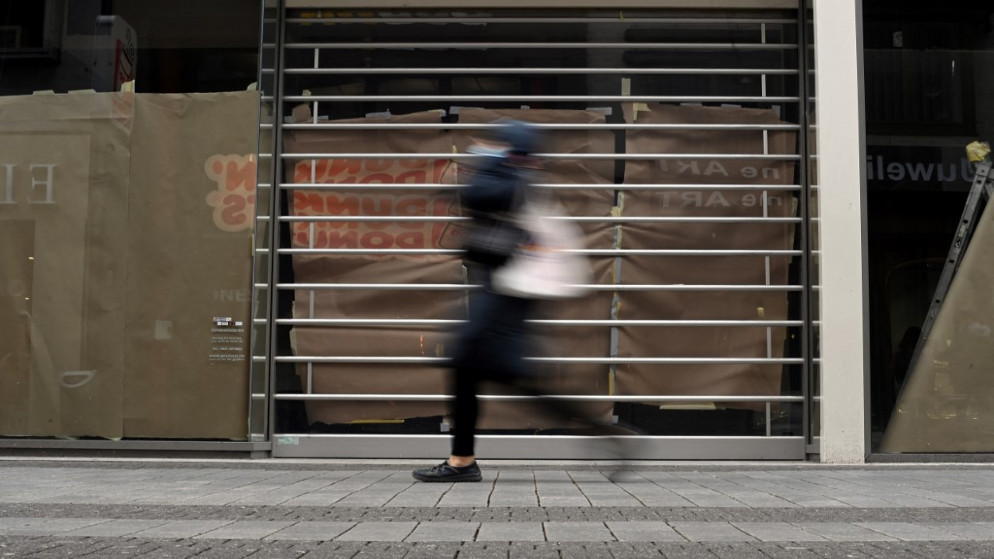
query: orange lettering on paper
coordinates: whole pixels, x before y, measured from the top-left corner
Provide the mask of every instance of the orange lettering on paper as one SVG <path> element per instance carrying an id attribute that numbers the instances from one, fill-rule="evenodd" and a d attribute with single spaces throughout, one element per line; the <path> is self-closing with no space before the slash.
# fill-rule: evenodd
<path id="1" fill-rule="evenodd" d="M 251 229 L 254 225 L 256 194 L 256 161 L 254 155 L 232 155 L 215 155 L 208 158 L 204 166 L 205 172 L 210 179 L 216 183 L 217 189 L 206 195 L 206 203 L 214 208 L 213 219 L 216 226 L 222 231 L 235 232 Z"/>
<path id="2" fill-rule="evenodd" d="M 293 245 L 300 248 L 395 249 L 442 249 L 447 222 L 440 222 L 403 220 L 405 217 L 432 216 L 449 216 L 455 199 L 452 194 L 421 194 L 398 191 L 367 191 L 351 189 L 338 191 L 298 190 L 293 191 L 293 215 L 298 216 L 333 217 L 337 219 L 292 223 Z M 413 159 L 332 159 L 301 161 L 293 168 L 294 183 L 301 184 L 439 184 L 453 182 L 455 165 L 447 160 Z M 401 257 L 421 260 L 441 257 L 367 254 L 360 257 L 371 259 Z M 350 216 L 383 217 L 383 220 L 362 221 L 348 220 Z"/>

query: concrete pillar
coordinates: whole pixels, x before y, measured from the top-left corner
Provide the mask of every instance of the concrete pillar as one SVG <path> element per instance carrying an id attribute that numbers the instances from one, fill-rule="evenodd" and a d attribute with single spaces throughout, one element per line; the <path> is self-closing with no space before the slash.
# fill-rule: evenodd
<path id="1" fill-rule="evenodd" d="M 862 49 L 862 0 L 814 0 L 816 142 L 818 185 L 820 299 L 821 414 L 820 457 L 824 463 L 863 463 L 869 451 L 869 352 L 865 155 Z"/>

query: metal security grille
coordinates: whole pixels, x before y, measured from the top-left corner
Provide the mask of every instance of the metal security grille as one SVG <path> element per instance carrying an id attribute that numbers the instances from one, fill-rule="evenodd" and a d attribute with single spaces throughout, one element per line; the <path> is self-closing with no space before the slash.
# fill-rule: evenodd
<path id="1" fill-rule="evenodd" d="M 538 10 L 373 11 L 281 10 L 275 14 L 261 87 L 272 111 L 269 178 L 260 179 L 255 372 L 257 401 L 268 397 L 275 456 L 434 457 L 448 453 L 445 333 L 463 319 L 469 284 L 460 265 L 458 197 L 471 156 L 465 148 L 504 115 L 534 122 L 548 137 L 537 188 L 556 196 L 585 233 L 594 275 L 587 298 L 551 305 L 532 325 L 544 343 L 530 360 L 549 372 L 552 395 L 590 405 L 591 412 L 639 428 L 631 447 L 638 458 L 800 459 L 804 457 L 808 363 L 807 213 L 805 141 L 803 30 L 792 13 Z M 546 425 L 521 395 L 492 393 L 481 398 L 496 414 L 483 422 L 478 454 L 506 458 L 609 458 L 612 454 L 562 425 Z"/>

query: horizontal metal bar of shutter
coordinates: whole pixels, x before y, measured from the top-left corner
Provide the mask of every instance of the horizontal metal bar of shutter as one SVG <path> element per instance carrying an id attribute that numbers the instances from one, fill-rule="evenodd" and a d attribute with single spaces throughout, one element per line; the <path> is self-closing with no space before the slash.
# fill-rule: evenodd
<path id="1" fill-rule="evenodd" d="M 640 103 L 793 103 L 800 101 L 797 96 L 656 96 L 634 95 L 630 96 L 616 95 L 469 95 L 381 95 L 377 96 L 365 95 L 297 95 L 284 97 L 284 102 L 332 102 L 336 103 L 377 101 L 382 102 L 442 102 L 446 103 L 457 102 L 479 103 L 484 102 L 522 102 L 593 103 L 597 102 Z"/>
<path id="2" fill-rule="evenodd" d="M 642 154 L 620 153 L 590 153 L 582 154 L 538 153 L 534 156 L 546 159 L 585 160 L 656 160 L 671 159 L 758 160 L 781 161 L 790 161 L 799 160 L 800 156 L 793 154 L 712 154 L 690 153 L 662 153 Z M 280 156 L 285 160 L 315 160 L 336 158 L 365 159 L 382 159 L 386 157 L 393 159 L 430 159 L 473 160 L 479 157 L 473 154 L 433 153 L 401 154 L 367 153 L 284 153 Z"/>
<path id="3" fill-rule="evenodd" d="M 554 326 L 607 326 L 698 327 L 769 327 L 800 326 L 803 322 L 788 320 L 642 320 L 620 319 L 603 320 L 597 319 L 556 320 L 548 319 L 534 319 L 527 321 L 531 324 Z M 360 318 L 336 318 L 330 319 L 308 318 L 277 319 L 277 324 L 321 327 L 338 326 L 449 326 L 463 324 L 465 320 L 453 319 L 418 319 L 382 318 L 378 319 Z"/>
<path id="4" fill-rule="evenodd" d="M 522 402 L 550 399 L 569 401 L 604 402 L 659 402 L 682 403 L 717 402 L 803 402 L 803 396 L 783 396 L 779 395 L 761 396 L 733 396 L 711 395 L 693 396 L 652 395 L 641 396 L 621 395 L 566 395 L 560 394 L 543 396 L 495 395 L 478 395 L 478 398 L 485 401 Z M 306 394 L 284 393 L 276 395 L 278 400 L 294 401 L 367 401 L 386 400 L 402 402 L 407 401 L 450 401 L 454 396 L 439 394 Z"/>
<path id="5" fill-rule="evenodd" d="M 543 124 L 534 125 L 539 130 L 657 130 L 710 130 L 714 131 L 771 130 L 799 130 L 799 126 L 794 124 L 629 124 L 607 123 L 594 125 L 578 124 Z M 473 124 L 445 123 L 421 124 L 373 123 L 354 124 L 350 123 L 319 123 L 308 123 L 286 124 L 281 127 L 285 130 L 478 130 L 497 129 L 500 125 L 487 123 Z"/>
<path id="6" fill-rule="evenodd" d="M 801 223 L 801 218 L 789 217 L 780 218 L 774 217 L 707 217 L 703 216 L 691 217 L 675 216 L 671 217 L 655 216 L 565 216 L 561 217 L 549 217 L 548 219 L 568 222 L 625 223 Z M 426 216 L 422 215 L 408 216 L 361 216 L 357 215 L 315 216 L 308 216 L 285 216 L 280 218 L 280 222 L 314 222 L 323 223 L 346 222 L 378 222 L 382 223 L 407 222 L 435 222 L 454 223 L 471 221 L 469 217 L 447 216 Z"/>
<path id="7" fill-rule="evenodd" d="M 629 17 L 628 21 L 614 17 L 602 17 L 594 16 L 581 18 L 565 17 L 521 17 L 475 16 L 467 15 L 459 18 L 459 22 L 469 22 L 468 25 L 483 23 L 510 23 L 514 24 L 529 23 L 540 23 L 563 24 L 573 23 L 586 24 L 614 24 L 636 22 L 642 24 L 704 25 L 711 26 L 719 24 L 752 25 L 786 25 L 795 24 L 798 20 L 790 18 L 772 18 L 766 19 L 745 17 L 741 18 L 685 18 Z M 454 22 L 452 17 L 416 17 L 410 18 L 386 17 L 372 17 L 331 15 L 326 17 L 287 18 L 286 23 L 297 24 L 333 23 L 338 24 L 450 24 Z M 623 13 L 618 11 L 619 17 Z"/>
<path id="8" fill-rule="evenodd" d="M 442 43 L 420 42 L 371 42 L 365 43 L 331 42 L 329 43 L 286 43 L 285 48 L 289 50 L 363 50 L 378 49 L 413 50 L 418 49 L 445 50 L 464 49 L 468 50 L 503 49 L 543 50 L 554 49 L 575 49 L 672 50 L 730 50 L 734 51 L 749 50 L 796 50 L 799 45 L 786 43 L 637 43 L 559 42 L 460 42 Z"/>
<path id="9" fill-rule="evenodd" d="M 706 250 L 672 249 L 582 249 L 565 251 L 574 254 L 579 254 L 593 256 L 612 256 L 633 255 L 656 256 L 798 256 L 804 253 L 798 250 L 780 250 L 776 249 L 764 250 L 737 250 L 715 249 Z M 408 249 L 402 248 L 372 249 L 287 248 L 276 251 L 280 254 L 335 255 L 373 256 L 388 255 L 460 255 L 464 251 L 457 249 Z"/>
<path id="10" fill-rule="evenodd" d="M 731 365 L 770 365 L 803 364 L 803 358 L 770 358 L 736 357 L 709 358 L 701 357 L 640 358 L 634 357 L 528 357 L 526 361 L 540 363 L 573 364 L 634 364 Z M 444 366 L 450 361 L 446 358 L 438 357 L 367 356 L 295 356 L 291 357 L 276 357 L 277 362 L 291 363 L 384 364 L 407 365 L 431 365 Z"/>
<path id="11" fill-rule="evenodd" d="M 391 75 L 395 74 L 462 75 L 528 75 L 532 74 L 545 75 L 569 75 L 574 74 L 587 75 L 610 74 L 639 75 L 798 75 L 797 70 L 781 69 L 731 68 L 711 69 L 689 68 L 509 68 L 457 68 L 435 67 L 413 68 L 305 68 L 286 68 L 283 73 L 294 75 Z"/>
<path id="12" fill-rule="evenodd" d="M 277 289 L 292 290 L 414 290 L 420 291 L 481 289 L 483 285 L 464 284 L 392 283 L 287 283 L 277 285 Z M 584 284 L 582 288 L 597 291 L 754 291 L 799 291 L 804 288 L 800 285 L 691 285 L 679 284 L 675 285 L 617 284 L 604 285 L 598 284 Z M 261 283 L 259 287 L 269 287 Z"/>
<path id="13" fill-rule="evenodd" d="M 563 184 L 535 183 L 532 187 L 556 190 L 712 190 L 742 190 L 746 191 L 779 190 L 800 190 L 802 186 L 795 184 L 626 184 L 622 185 L 612 184 L 585 184 L 581 183 Z M 286 190 L 362 190 L 366 191 L 387 190 L 458 190 L 466 187 L 466 184 L 400 183 L 304 183 L 286 182 L 279 185 Z M 305 216 L 286 216 L 296 218 Z"/>

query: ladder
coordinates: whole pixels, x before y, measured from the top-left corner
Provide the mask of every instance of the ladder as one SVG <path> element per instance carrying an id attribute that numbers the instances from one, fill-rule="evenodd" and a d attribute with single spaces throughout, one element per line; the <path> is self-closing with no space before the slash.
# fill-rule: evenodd
<path id="1" fill-rule="evenodd" d="M 968 195 L 960 221 L 947 257 L 933 298 L 921 329 L 920 335 L 911 359 L 905 381 L 911 377 L 910 373 L 914 368 L 927 341 L 932 327 L 945 298 L 975 229 L 977 219 L 985 202 L 994 195 L 994 179 L 991 175 L 990 145 L 985 142 L 973 142 L 966 147 L 968 159 L 975 165 L 974 179 Z"/>

